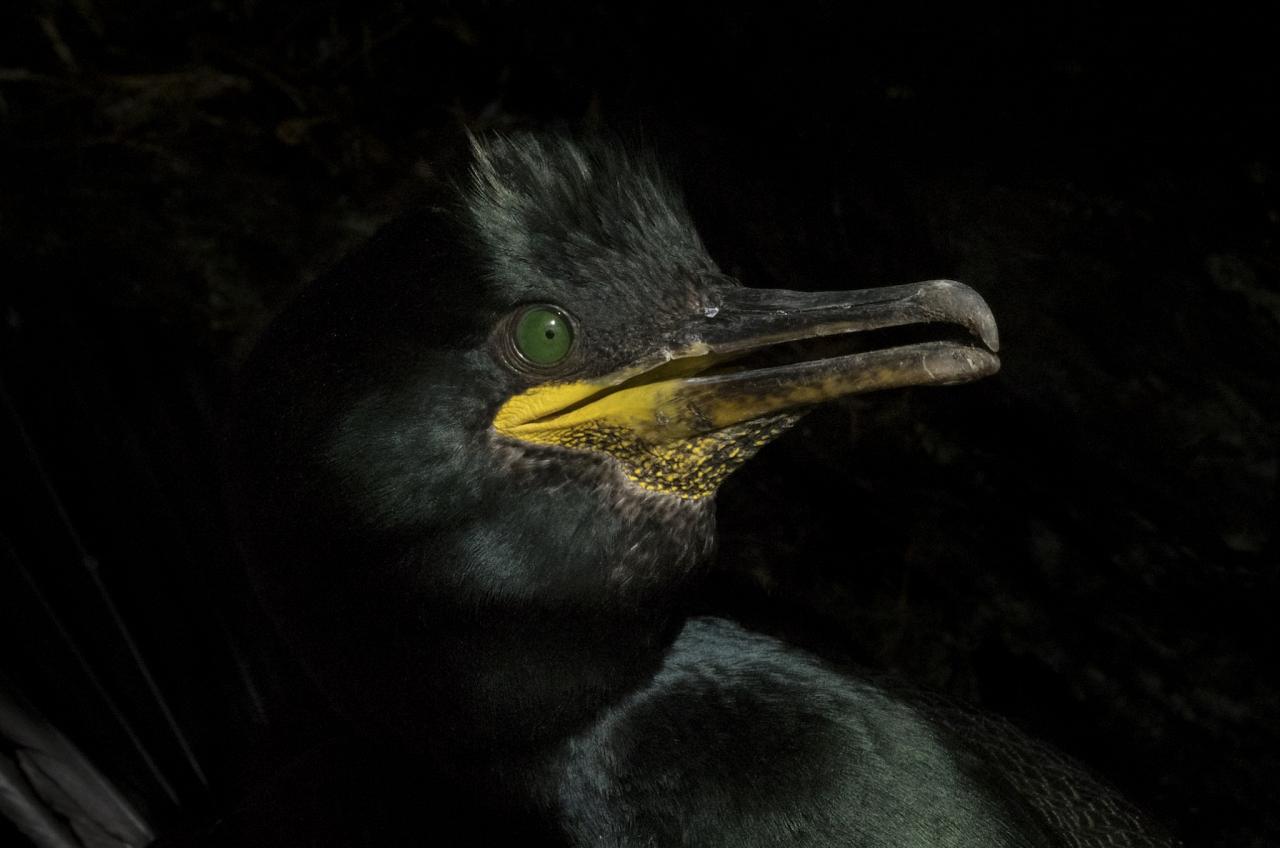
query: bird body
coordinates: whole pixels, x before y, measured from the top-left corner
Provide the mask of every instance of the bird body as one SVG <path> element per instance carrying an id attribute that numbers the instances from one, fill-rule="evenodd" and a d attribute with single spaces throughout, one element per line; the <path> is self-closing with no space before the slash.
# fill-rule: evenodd
<path id="1" fill-rule="evenodd" d="M 1004 724 L 954 718 L 726 620 L 687 617 L 688 600 L 714 551 L 714 493 L 721 480 L 814 405 L 830 398 L 893 386 L 965 382 L 997 370 L 995 321 L 977 293 L 950 280 L 833 294 L 746 289 L 722 273 L 706 253 L 681 202 L 651 162 L 605 145 L 531 136 L 476 144 L 471 186 L 389 228 L 302 295 L 269 330 L 249 364 L 233 435 L 236 518 L 262 599 L 332 702 L 371 742 L 415 762 L 482 808 L 509 812 L 561 845 L 1161 845 L 1113 794 Z M 846 342 L 902 325 L 951 326 L 967 339 L 847 346 Z"/>
<path id="2" fill-rule="evenodd" d="M 672 646 L 662 666 L 647 685 L 628 695 L 562 751 L 554 785 L 563 824 L 582 845 L 1058 846 L 1171 844 L 1145 824 L 1140 813 L 1072 762 L 1000 720 L 923 696 L 914 697 L 834 668 L 810 654 L 719 618 L 692 618 Z"/>
<path id="3" fill-rule="evenodd" d="M 568 743 L 559 789 L 566 824 L 580 844 L 635 845 L 717 845 L 1002 846 L 1051 844 L 1030 817 L 999 795 L 974 763 L 962 758 L 921 713 L 873 685 L 838 673 L 812 656 L 718 618 L 691 619 L 653 680 L 615 706 L 583 735 Z"/>

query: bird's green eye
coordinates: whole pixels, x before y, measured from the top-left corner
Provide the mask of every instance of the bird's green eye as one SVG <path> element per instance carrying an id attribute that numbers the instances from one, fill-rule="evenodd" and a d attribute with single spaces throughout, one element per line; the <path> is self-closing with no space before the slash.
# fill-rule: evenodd
<path id="1" fill-rule="evenodd" d="M 550 307 L 534 307 L 525 311 L 520 317 L 515 327 L 514 336 L 515 347 L 522 358 L 535 365 L 542 366 L 554 365 L 564 359 L 570 351 L 573 340 L 573 331 L 564 314 Z"/>

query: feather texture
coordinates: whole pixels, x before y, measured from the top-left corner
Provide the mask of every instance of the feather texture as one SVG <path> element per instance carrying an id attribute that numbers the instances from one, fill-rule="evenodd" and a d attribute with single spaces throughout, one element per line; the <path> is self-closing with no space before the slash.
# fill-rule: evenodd
<path id="1" fill-rule="evenodd" d="M 151 829 L 132 804 L 71 741 L 31 707 L 10 694 L 0 690 L 0 810 L 37 845 L 46 848 L 135 848 L 149 844 L 155 838 Z"/>

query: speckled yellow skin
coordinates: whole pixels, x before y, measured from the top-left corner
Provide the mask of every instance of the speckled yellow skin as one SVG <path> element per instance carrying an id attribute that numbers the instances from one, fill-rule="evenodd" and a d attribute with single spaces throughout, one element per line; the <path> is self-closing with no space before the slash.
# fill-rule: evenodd
<path id="1" fill-rule="evenodd" d="M 796 421 L 801 413 L 771 414 L 720 427 L 678 396 L 678 378 L 612 390 L 606 383 L 586 382 L 543 384 L 510 399 L 494 418 L 495 431 L 522 442 L 602 454 L 616 462 L 627 480 L 644 490 L 690 500 L 712 497 L 725 478 Z"/>
<path id="2" fill-rule="evenodd" d="M 782 433 L 799 418 L 799 414 L 784 414 L 741 424 L 695 437 L 662 443 L 650 443 L 632 430 L 599 421 L 545 432 L 526 441 L 605 454 L 618 463 L 626 479 L 644 490 L 694 500 L 712 496 L 725 478 L 754 455 L 760 448 Z"/>

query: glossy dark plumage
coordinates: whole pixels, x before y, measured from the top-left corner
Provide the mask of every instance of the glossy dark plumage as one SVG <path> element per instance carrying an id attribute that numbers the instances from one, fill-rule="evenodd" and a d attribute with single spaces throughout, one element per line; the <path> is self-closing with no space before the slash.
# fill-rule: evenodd
<path id="1" fill-rule="evenodd" d="M 632 486 L 607 456 L 518 443 L 496 436 L 491 425 L 501 404 L 539 379 L 504 366 L 494 346 L 505 316 L 522 303 L 548 302 L 569 308 L 583 332 L 583 374 L 608 374 L 641 357 L 689 315 L 715 316 L 714 296 L 731 285 L 706 254 L 681 203 L 651 163 L 600 145 L 527 137 L 479 146 L 472 186 L 384 232 L 303 295 L 274 325 L 252 360 L 236 429 L 239 522 L 263 598 L 332 701 L 368 739 L 450 796 L 420 826 L 442 815 L 485 829 L 505 820 L 513 832 L 574 845 L 1166 845 L 1171 843 L 1081 769 L 1003 723 L 857 679 L 789 646 L 718 619 L 685 619 L 684 602 L 715 546 L 712 499 L 683 500 Z"/>

